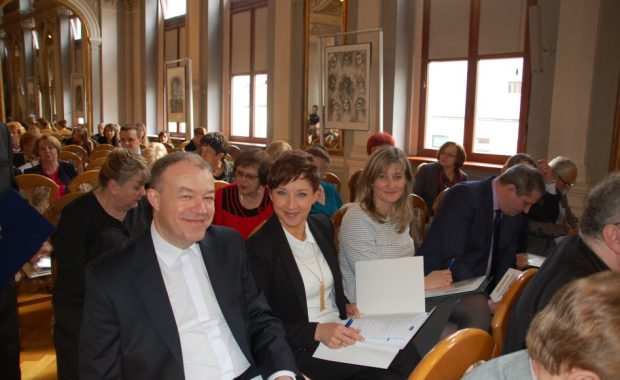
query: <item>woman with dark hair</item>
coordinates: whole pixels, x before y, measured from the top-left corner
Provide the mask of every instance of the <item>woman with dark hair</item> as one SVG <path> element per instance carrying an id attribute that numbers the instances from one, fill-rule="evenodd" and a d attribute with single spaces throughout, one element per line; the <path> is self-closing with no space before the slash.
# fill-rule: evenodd
<path id="1" fill-rule="evenodd" d="M 324 181 L 326 175 L 328 171 L 330 162 L 330 156 L 326 149 L 320 145 L 311 145 L 306 150 L 312 157 L 313 161 L 319 170 L 321 181 L 319 188 L 319 195 L 317 201 L 313 204 L 310 212 L 311 214 L 322 213 L 330 217 L 342 206 L 342 201 L 338 192 L 334 184 Z"/>
<path id="2" fill-rule="evenodd" d="M 144 159 L 124 148 L 118 148 L 109 154 L 99 172 L 100 187 L 75 200 L 64 208 L 56 232 L 51 238 L 57 263 L 58 274 L 53 291 L 53 303 L 55 316 L 54 335 L 54 343 L 56 348 L 58 375 L 59 379 L 78 379 L 78 343 L 84 303 L 85 289 L 84 279 L 86 263 L 106 252 L 118 248 L 147 229 L 150 224 L 151 214 L 150 207 L 146 201 L 144 185 L 148 180 L 150 174 Z"/>
<path id="3" fill-rule="evenodd" d="M 269 171 L 268 184 L 275 214 L 246 242 L 251 269 L 258 285 L 263 291 L 274 313 L 284 324 L 287 340 L 296 358 L 298 368 L 307 376 L 314 379 L 405 379 L 420 358 L 412 341 L 396 357 L 388 369 L 381 369 L 317 359 L 312 356 L 320 342 L 331 349 L 337 349 L 355 344 L 363 339 L 359 330 L 345 327 L 343 320 L 351 316 L 359 316 L 357 308 L 349 305 L 345 297 L 335 249 L 333 242 L 333 228 L 329 219 L 323 214 L 309 215 L 310 209 L 318 197 L 320 182 L 319 172 L 310 155 L 298 150 L 284 152 L 274 163 Z"/>
<path id="4" fill-rule="evenodd" d="M 71 137 L 65 140 L 65 145 L 76 145 L 80 146 L 86 150 L 89 158 L 94 148 L 94 144 L 90 137 L 88 128 L 84 126 L 80 126 L 73 129 Z"/>
<path id="5" fill-rule="evenodd" d="M 102 136 L 96 141 L 100 144 L 107 144 L 111 145 L 115 147 L 120 147 L 120 140 L 118 135 L 120 130 L 119 124 L 110 123 L 105 125 Z"/>
<path id="6" fill-rule="evenodd" d="M 236 182 L 216 189 L 215 200 L 215 212 L 213 224 L 227 226 L 238 230 L 246 240 L 254 229 L 271 216 L 273 210 L 269 196 L 266 190 L 267 176 L 270 164 L 270 158 L 264 151 L 256 148 L 241 153 L 234 162 Z"/>
<path id="7" fill-rule="evenodd" d="M 60 198 L 63 195 L 68 192 L 68 185 L 77 175 L 77 171 L 73 163 L 57 160 L 62 148 L 60 143 L 54 136 L 48 135 L 42 135 L 35 141 L 34 150 L 39 158 L 39 164 L 24 171 L 25 174 L 38 174 L 43 175 L 53 180 L 59 187 L 56 198 Z"/>
<path id="8" fill-rule="evenodd" d="M 201 138 L 199 151 L 202 157 L 210 166 L 215 180 L 222 180 L 231 183 L 235 181 L 234 168 L 234 164 L 224 158 L 228 150 L 228 141 L 222 133 L 218 132 L 210 132 Z"/>
<path id="9" fill-rule="evenodd" d="M 428 207 L 430 213 L 432 213 L 432 206 L 437 195 L 446 189 L 458 183 L 467 181 L 467 174 L 460 169 L 467 158 L 464 148 L 460 145 L 454 142 L 448 141 L 443 144 L 438 151 L 437 156 L 437 162 L 424 164 L 419 167 L 415 179 L 415 184 L 413 192 L 424 199 Z"/>

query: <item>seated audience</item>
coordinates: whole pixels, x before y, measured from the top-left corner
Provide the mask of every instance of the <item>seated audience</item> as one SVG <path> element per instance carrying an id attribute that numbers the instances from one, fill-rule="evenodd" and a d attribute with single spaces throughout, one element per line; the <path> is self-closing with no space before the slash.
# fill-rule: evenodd
<path id="1" fill-rule="evenodd" d="M 115 147 L 120 147 L 120 140 L 118 135 L 120 130 L 118 124 L 113 123 L 109 123 L 104 126 L 103 135 L 96 141 L 100 144 L 107 144 L 111 145 Z"/>
<path id="2" fill-rule="evenodd" d="M 10 134 L 11 141 L 10 145 L 13 153 L 21 152 L 20 141 L 21 136 L 27 131 L 25 129 L 20 122 L 13 121 L 6 124 Z"/>
<path id="3" fill-rule="evenodd" d="M 389 146 L 395 147 L 395 141 L 391 134 L 387 132 L 380 132 L 376 132 L 367 139 L 367 153 L 370 157 L 373 151 L 380 147 Z"/>
<path id="4" fill-rule="evenodd" d="M 311 145 L 306 150 L 307 153 L 311 154 L 313 161 L 319 170 L 321 182 L 318 191 L 319 193 L 317 201 L 313 204 L 309 214 L 323 213 L 330 218 L 342 205 L 342 201 L 338 192 L 334 184 L 326 182 L 324 179 L 329 169 L 330 161 L 330 157 L 328 152 L 323 146 L 317 145 Z"/>
<path id="5" fill-rule="evenodd" d="M 128 149 L 132 151 L 138 155 L 142 155 L 141 138 L 142 130 L 137 126 L 132 124 L 121 126 L 120 133 L 120 142 L 121 146 Z"/>
<path id="6" fill-rule="evenodd" d="M 147 148 L 150 144 L 150 143 L 148 139 L 148 132 L 145 124 L 141 122 L 138 122 L 134 124 L 139 128 L 140 132 L 140 145 L 142 149 Z"/>
<path id="7" fill-rule="evenodd" d="M 80 146 L 85 149 L 89 158 L 94 148 L 94 142 L 90 139 L 89 134 L 88 128 L 84 126 L 80 126 L 73 129 L 71 137 L 65 140 L 65 145 L 76 145 Z"/>
<path id="8" fill-rule="evenodd" d="M 441 146 L 437 154 L 437 162 L 424 164 L 419 167 L 415 179 L 415 183 L 413 192 L 423 198 L 427 205 L 430 214 L 432 214 L 432 206 L 438 194 L 458 183 L 467 181 L 467 174 L 460 169 L 466 159 L 466 154 L 464 149 L 461 145 L 448 141 Z"/>
<path id="9" fill-rule="evenodd" d="M 232 184 L 235 180 L 233 163 L 225 159 L 225 156 L 228 150 L 228 141 L 222 133 L 218 132 L 208 132 L 200 141 L 200 153 L 202 157 L 210 166 L 215 180 L 222 180 Z"/>
<path id="10" fill-rule="evenodd" d="M 358 261 L 399 258 L 414 256 L 415 250 L 411 232 L 417 230 L 417 226 L 411 227 L 413 210 L 409 197 L 413 183 L 413 178 L 408 160 L 404 152 L 394 146 L 374 151 L 365 165 L 359 181 L 359 188 L 356 202 L 349 205 L 342 221 L 339 234 L 339 254 L 340 268 L 343 275 L 345 295 L 350 302 L 357 303 L 355 266 Z M 425 288 L 429 290 L 448 286 L 452 281 L 451 271 L 444 268 L 430 273 L 425 279 Z"/>
<path id="11" fill-rule="evenodd" d="M 618 224 L 620 220 L 620 174 L 612 173 L 593 188 L 587 197 L 580 225 L 580 235 L 566 237 L 560 244 L 556 246 L 534 277 L 526 287 L 514 306 L 509 321 L 507 334 L 504 346 L 504 353 L 510 353 L 525 347 L 525 335 L 532 319 L 545 306 L 560 287 L 575 279 L 609 269 L 620 273 L 620 250 Z"/>
<path id="12" fill-rule="evenodd" d="M 263 291 L 276 316 L 284 323 L 287 340 L 295 355 L 298 368 L 308 377 L 314 379 L 361 379 L 406 378 L 420 358 L 412 341 L 396 358 L 387 370 L 335 362 L 313 358 L 312 355 L 320 342 L 332 349 L 336 349 L 355 344 L 363 339 L 359 330 L 345 327 L 342 321 L 349 316 L 359 315 L 355 307 L 349 307 L 343 291 L 342 280 L 333 243 L 333 227 L 325 215 L 309 215 L 311 206 L 317 198 L 320 181 L 319 173 L 310 155 L 298 150 L 281 153 L 269 171 L 268 184 L 275 214 L 247 242 L 248 255 L 251 268 L 258 285 Z"/>
<path id="13" fill-rule="evenodd" d="M 62 119 L 57 122 L 57 125 L 58 133 L 62 134 L 64 136 L 70 136 L 72 132 L 71 128 L 68 127 L 68 123 L 67 120 Z"/>
<path id="14" fill-rule="evenodd" d="M 219 188 L 215 195 L 215 212 L 213 224 L 231 227 L 239 231 L 245 240 L 253 230 L 272 215 L 273 211 L 270 198 L 266 186 L 267 176 L 270 164 L 269 158 L 265 152 L 256 148 L 242 152 L 234 162 L 236 182 Z"/>
<path id="15" fill-rule="evenodd" d="M 64 208 L 56 231 L 51 239 L 57 264 L 58 273 L 53 292 L 53 302 L 55 317 L 54 333 L 53 337 L 56 350 L 57 366 L 59 379 L 78 379 L 78 341 L 84 304 L 85 290 L 84 278 L 86 263 L 106 252 L 119 249 L 124 243 L 144 232 L 150 224 L 150 208 L 144 197 L 145 193 L 144 184 L 149 180 L 149 172 L 143 159 L 126 149 L 119 148 L 110 153 L 99 172 L 100 187 L 75 200 Z"/>
<path id="16" fill-rule="evenodd" d="M 13 163 L 15 167 L 22 172 L 38 164 L 38 157 L 34 148 L 36 141 L 41 135 L 39 132 L 31 132 L 29 131 L 20 136 L 20 152 L 13 154 Z"/>
<path id="17" fill-rule="evenodd" d="M 147 147 L 142 150 L 142 156 L 146 161 L 148 167 L 151 168 L 156 161 L 166 155 L 168 152 L 165 146 L 161 143 L 157 142 L 153 142 Z"/>
<path id="18" fill-rule="evenodd" d="M 543 174 L 549 173 L 545 177 L 546 191 L 541 201 L 533 207 L 528 215 L 529 222 L 528 251 L 533 253 L 547 255 L 555 245 L 558 240 L 567 235 L 573 235 L 577 233 L 578 219 L 572 212 L 568 204 L 567 194 L 574 185 L 577 177 L 577 165 L 568 158 L 559 156 L 547 163 L 543 160 L 539 160 L 539 168 Z"/>
<path id="19" fill-rule="evenodd" d="M 42 117 L 37 119 L 37 124 L 39 128 L 41 131 L 46 133 L 55 132 L 56 130 L 52 124 L 46 119 Z"/>
<path id="20" fill-rule="evenodd" d="M 78 173 L 74 165 L 68 162 L 58 160 L 58 156 L 62 148 L 60 143 L 54 136 L 48 135 L 42 135 L 35 141 L 34 150 L 37 154 L 39 158 L 39 164 L 24 171 L 25 174 L 38 174 L 43 175 L 53 180 L 59 187 L 56 197 L 57 199 L 69 192 L 68 185 L 72 179 L 76 177 Z"/>
<path id="21" fill-rule="evenodd" d="M 265 151 L 273 162 L 278 158 L 280 154 L 284 152 L 292 149 L 291 145 L 287 142 L 283 140 L 275 140 L 267 145 Z"/>
<path id="22" fill-rule="evenodd" d="M 80 336 L 80 379 L 131 379 L 150 380 L 173 379 L 259 379 L 292 380 L 297 370 L 293 356 L 286 342 L 282 323 L 276 319 L 250 273 L 243 242 L 238 233 L 230 228 L 212 226 L 214 185 L 208 164 L 197 155 L 186 152 L 176 152 L 164 157 L 155 163 L 147 196 L 153 210 L 153 221 L 147 230 L 126 246 L 93 260 L 87 265 L 85 278 L 86 288 L 83 323 Z"/>
<path id="23" fill-rule="evenodd" d="M 103 123 L 98 123 L 97 128 L 97 133 L 91 136 L 95 141 L 97 141 L 104 136 L 104 132 L 105 124 Z"/>
<path id="24" fill-rule="evenodd" d="M 552 298 L 548 305 L 535 317 L 527 334 L 527 349 L 501 356 L 478 367 L 464 377 L 463 380 L 488 379 L 502 380 L 567 379 L 609 380 L 617 379 L 620 372 L 620 274 L 608 271 L 570 282 L 560 289 Z"/>
<path id="25" fill-rule="evenodd" d="M 200 142 L 203 137 L 207 134 L 207 129 L 203 127 L 199 127 L 194 129 L 194 136 L 190 141 L 185 147 L 184 150 L 187 151 L 193 152 L 197 151 L 200 146 Z"/>
<path id="26" fill-rule="evenodd" d="M 163 143 L 170 143 L 169 135 L 167 131 L 160 131 L 158 135 L 158 142 Z"/>

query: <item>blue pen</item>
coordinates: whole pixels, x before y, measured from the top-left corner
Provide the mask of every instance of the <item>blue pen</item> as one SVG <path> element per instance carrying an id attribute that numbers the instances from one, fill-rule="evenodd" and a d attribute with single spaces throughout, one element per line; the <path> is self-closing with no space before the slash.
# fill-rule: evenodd
<path id="1" fill-rule="evenodd" d="M 447 269 L 450 270 L 451 270 L 454 264 L 455 260 L 455 258 L 452 258 L 450 262 Z"/>
<path id="2" fill-rule="evenodd" d="M 350 319 L 346 322 L 345 327 L 348 328 L 352 325 L 353 321 L 353 319 Z"/>

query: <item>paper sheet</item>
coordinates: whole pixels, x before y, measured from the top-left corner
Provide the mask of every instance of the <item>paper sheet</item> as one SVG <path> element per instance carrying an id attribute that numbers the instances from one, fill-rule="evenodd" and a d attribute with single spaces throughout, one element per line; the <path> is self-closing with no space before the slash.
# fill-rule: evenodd
<path id="1" fill-rule="evenodd" d="M 473 292 L 479 290 L 486 283 L 487 277 L 485 276 L 478 277 L 466 280 L 455 282 L 449 287 L 441 289 L 431 290 L 425 292 L 426 298 L 451 295 L 465 293 Z"/>
<path id="2" fill-rule="evenodd" d="M 356 344 L 338 349 L 331 349 L 323 344 L 320 344 L 312 357 L 326 360 L 386 369 L 390 364 L 399 351 L 399 348 L 373 345 L 362 342 L 357 342 Z"/>

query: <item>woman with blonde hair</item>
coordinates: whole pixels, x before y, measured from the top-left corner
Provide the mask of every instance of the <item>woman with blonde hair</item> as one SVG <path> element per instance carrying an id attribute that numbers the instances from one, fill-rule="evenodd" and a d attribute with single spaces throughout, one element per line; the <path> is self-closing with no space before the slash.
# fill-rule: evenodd
<path id="1" fill-rule="evenodd" d="M 25 174 L 38 174 L 43 175 L 53 180 L 59 187 L 56 197 L 57 199 L 69 191 L 68 186 L 72 179 L 77 176 L 77 171 L 75 167 L 72 163 L 58 160 L 58 156 L 62 149 L 60 142 L 54 136 L 48 135 L 42 135 L 35 141 L 34 150 L 39 158 L 39 164 L 31 168 L 24 171 Z"/>
<path id="2" fill-rule="evenodd" d="M 413 210 L 409 197 L 413 184 L 413 178 L 408 160 L 404 152 L 395 147 L 384 147 L 374 151 L 367 162 L 359 180 L 356 202 L 349 205 L 342 221 L 339 236 L 339 255 L 340 267 L 343 275 L 345 294 L 350 302 L 356 303 L 355 264 L 359 261 L 400 258 L 414 256 L 415 250 L 413 240 L 410 235 Z M 430 273 L 425 279 L 425 289 L 429 290 L 448 286 L 452 281 L 451 270 L 438 270 Z"/>
<path id="3" fill-rule="evenodd" d="M 21 151 L 20 144 L 20 138 L 26 131 L 22 124 L 16 121 L 7 123 L 11 139 L 11 146 L 13 153 L 17 153 Z"/>
<path id="4" fill-rule="evenodd" d="M 151 168 L 155 162 L 159 159 L 163 157 L 168 154 L 166 147 L 161 143 L 157 142 L 153 142 L 147 147 L 142 150 L 142 155 L 146 161 L 149 168 Z"/>

